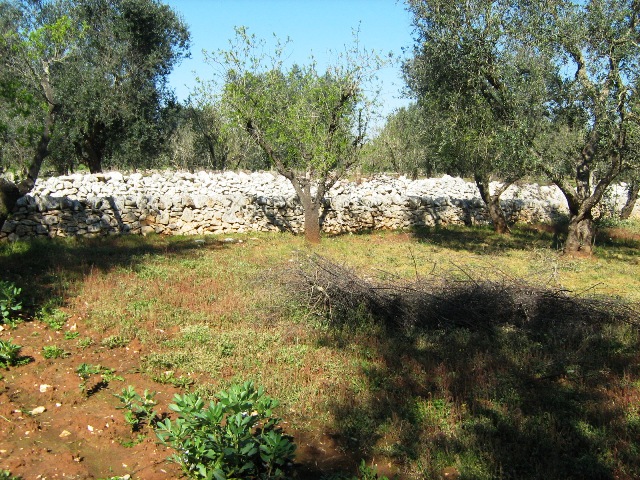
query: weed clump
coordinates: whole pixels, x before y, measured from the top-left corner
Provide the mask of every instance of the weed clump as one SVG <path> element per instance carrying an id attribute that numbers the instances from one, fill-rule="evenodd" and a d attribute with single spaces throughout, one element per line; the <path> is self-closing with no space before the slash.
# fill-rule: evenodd
<path id="1" fill-rule="evenodd" d="M 13 283 L 6 281 L 0 281 L 0 324 L 4 323 L 12 325 L 16 322 L 16 313 L 22 310 L 22 303 L 18 299 L 22 290 L 14 285 Z"/>
<path id="2" fill-rule="evenodd" d="M 296 446 L 289 437 L 283 434 L 279 426 L 280 419 L 273 415 L 273 410 L 279 403 L 265 394 L 262 388 L 256 389 L 251 381 L 241 385 L 235 385 L 217 395 L 217 401 L 211 401 L 207 407 L 202 398 L 195 394 L 174 395 L 174 403 L 168 407 L 179 414 L 178 418 L 172 422 L 169 418 L 157 423 L 156 433 L 161 442 L 178 451 L 170 459 L 178 463 L 189 478 L 210 478 L 285 479 L 292 463 Z"/>

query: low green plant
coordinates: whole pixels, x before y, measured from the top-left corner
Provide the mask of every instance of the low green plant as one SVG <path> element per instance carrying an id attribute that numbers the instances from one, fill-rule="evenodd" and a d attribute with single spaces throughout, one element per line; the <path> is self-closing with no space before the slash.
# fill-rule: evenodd
<path id="1" fill-rule="evenodd" d="M 41 308 L 39 313 L 38 318 L 50 328 L 55 331 L 59 331 L 63 328 L 67 321 L 68 317 L 66 313 L 56 307 L 52 307 L 51 305 L 46 305 Z"/>
<path id="2" fill-rule="evenodd" d="M 354 476 L 352 475 L 339 473 L 335 474 L 331 474 L 327 476 L 323 476 L 321 480 L 390 480 L 385 476 L 379 476 L 375 467 L 371 466 L 371 467 L 366 464 L 365 460 L 362 460 L 359 466 L 358 470 L 358 474 Z"/>
<path id="3" fill-rule="evenodd" d="M 64 349 L 55 345 L 48 345 L 43 347 L 42 354 L 45 359 L 53 359 L 64 358 L 70 355 L 70 353 L 65 351 Z"/>
<path id="4" fill-rule="evenodd" d="M 4 470 L 0 471 L 0 480 L 22 480 L 22 477 L 12 475 L 10 471 L 8 470 Z"/>
<path id="5" fill-rule="evenodd" d="M 129 343 L 129 339 L 119 335 L 112 335 L 101 340 L 101 345 L 110 349 L 120 348 L 125 346 Z"/>
<path id="6" fill-rule="evenodd" d="M 115 375 L 115 370 L 99 365 L 95 365 L 83 363 L 77 367 L 76 372 L 82 380 L 79 386 L 80 391 L 87 396 L 89 396 L 96 390 L 106 386 L 113 380 L 124 381 L 123 377 Z M 87 390 L 87 385 L 89 378 L 93 375 L 101 375 L 101 380 L 93 387 Z"/>
<path id="7" fill-rule="evenodd" d="M 8 368 L 10 366 L 15 366 L 23 364 L 28 362 L 30 360 L 21 358 L 19 354 L 22 347 L 19 345 L 15 344 L 10 340 L 0 340 L 0 367 L 4 368 Z"/>
<path id="8" fill-rule="evenodd" d="M 275 479 L 287 478 L 286 472 L 294 456 L 295 444 L 281 432 L 279 425 L 280 419 L 274 416 L 272 410 L 278 405 L 277 401 L 265 395 L 262 388 L 256 389 L 251 381 L 240 385 L 235 385 L 217 394 L 217 401 L 212 401 L 206 407 L 203 399 L 196 394 L 174 395 L 174 403 L 168 407 L 179 414 L 178 418 L 173 422 L 168 418 L 156 425 L 156 433 L 161 442 L 178 451 L 170 459 L 178 463 L 188 477 L 222 480 L 236 478 Z"/>
<path id="9" fill-rule="evenodd" d="M 92 338 L 90 337 L 83 337 L 85 338 L 80 338 L 77 343 L 79 347 L 83 349 L 87 348 L 93 344 L 94 343 Z"/>
<path id="10" fill-rule="evenodd" d="M 143 433 L 139 433 L 136 437 L 135 439 L 128 440 L 119 442 L 123 447 L 127 448 L 131 448 L 141 443 L 147 438 L 145 434 Z"/>
<path id="11" fill-rule="evenodd" d="M 182 376 L 176 377 L 173 371 L 165 371 L 158 375 L 154 375 L 150 378 L 156 382 L 162 384 L 169 384 L 181 388 L 185 388 L 190 386 L 194 384 L 194 380 L 190 378 Z"/>
<path id="12" fill-rule="evenodd" d="M 21 289 L 17 287 L 12 283 L 7 281 L 0 281 L 0 323 L 5 323 L 13 326 L 16 322 L 15 317 L 16 312 L 19 312 L 22 308 L 22 303 L 18 299 L 21 292 Z"/>
<path id="13" fill-rule="evenodd" d="M 80 336 L 79 332 L 75 331 L 67 331 L 65 332 L 64 333 L 64 339 L 67 340 L 71 340 L 75 339 Z"/>
<path id="14" fill-rule="evenodd" d="M 151 427 L 157 418 L 157 414 L 153 408 L 158 404 L 154 399 L 156 392 L 150 392 L 145 389 L 143 395 L 138 394 L 133 386 L 129 385 L 128 387 L 122 390 L 121 394 L 114 394 L 114 396 L 120 400 L 123 405 L 116 408 L 125 410 L 124 414 L 125 420 L 131 426 L 133 431 L 138 430 L 144 424 Z"/>

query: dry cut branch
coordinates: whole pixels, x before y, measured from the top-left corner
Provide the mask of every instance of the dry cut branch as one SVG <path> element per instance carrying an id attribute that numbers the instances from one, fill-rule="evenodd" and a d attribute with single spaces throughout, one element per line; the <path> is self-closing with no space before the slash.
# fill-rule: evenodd
<path id="1" fill-rule="evenodd" d="M 312 255 L 303 259 L 288 278 L 294 290 L 305 297 L 311 307 L 321 312 L 334 324 L 348 323 L 358 311 L 364 311 L 373 318 L 389 327 L 402 329 L 464 327 L 471 329 L 491 329 L 498 326 L 512 325 L 535 331 L 552 331 L 562 334 L 577 328 L 582 330 L 598 327 L 605 323 L 623 321 L 640 327 L 639 307 L 613 298 L 581 295 L 566 290 L 534 285 L 497 271 L 491 272 L 492 279 L 474 277 L 468 271 L 457 269 L 465 274 L 462 279 L 451 277 L 447 278 L 431 275 L 412 281 L 377 281 L 359 276 L 354 271 L 320 256 Z"/>

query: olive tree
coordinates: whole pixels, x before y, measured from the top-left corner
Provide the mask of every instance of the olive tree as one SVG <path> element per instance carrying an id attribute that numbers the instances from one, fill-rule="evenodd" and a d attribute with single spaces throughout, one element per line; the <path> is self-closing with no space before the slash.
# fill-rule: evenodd
<path id="1" fill-rule="evenodd" d="M 164 138 L 163 123 L 163 112 L 173 101 L 173 95 L 167 84 L 168 76 L 176 64 L 189 54 L 189 31 L 181 18 L 168 6 L 156 0 L 66 0 L 65 4 L 71 14 L 84 25 L 86 30 L 76 56 L 67 64 L 61 84 L 63 141 L 69 143 L 79 162 L 87 166 L 91 172 L 100 172 L 107 157 L 121 157 L 121 163 L 138 166 L 148 158 L 158 154 Z"/>
<path id="2" fill-rule="evenodd" d="M 573 2 L 556 0 L 552 2 L 533 3 L 531 14 L 540 18 L 538 43 L 553 53 L 554 80 L 549 89 L 548 101 L 550 129 L 548 135 L 538 144 L 540 167 L 560 189 L 566 198 L 570 213 L 565 251 L 571 253 L 590 253 L 595 239 L 594 209 L 600 204 L 609 186 L 622 175 L 634 179 L 640 167 L 638 134 L 640 105 L 638 91 L 640 76 L 640 4 L 631 0 Z"/>
<path id="3" fill-rule="evenodd" d="M 638 170 L 638 90 L 640 70 L 640 4 L 632 0 L 592 0 L 583 2 L 564 0 L 469 1 L 408 0 L 418 34 L 414 57 L 405 67 L 410 87 L 425 106 L 441 111 L 442 121 L 434 126 L 435 138 L 456 169 L 473 174 L 484 197 L 487 174 L 507 179 L 532 171 L 543 172 L 564 193 L 570 214 L 565 251 L 591 253 L 595 235 L 593 212 L 614 180 Z"/>
<path id="4" fill-rule="evenodd" d="M 409 174 L 414 178 L 423 173 L 430 177 L 437 171 L 436 158 L 431 151 L 428 143 L 431 125 L 426 116 L 419 105 L 413 103 L 406 107 L 402 107 L 388 115 L 384 124 L 377 134 L 363 149 L 363 168 L 370 171 L 391 171 L 397 173 Z"/>
<path id="5" fill-rule="evenodd" d="M 45 158 L 55 158 L 63 171 L 68 165 L 68 155 L 74 154 L 94 172 L 101 170 L 104 157 L 109 153 L 127 157 L 130 164 L 138 165 L 150 155 L 163 136 L 163 114 L 172 98 L 166 82 L 169 73 L 178 60 L 188 53 L 188 31 L 180 18 L 167 6 L 156 0 L 0 0 L 0 60 L 2 64 L 0 71 L 0 133 L 16 145 L 25 145 L 33 151 L 28 161 L 3 155 L 2 161 L 23 177 L 16 182 L 0 178 L 0 224 L 5 219 L 19 197 L 29 192 L 34 185 Z M 22 130 L 22 135 L 14 128 L 11 139 L 3 125 L 13 126 L 21 122 L 29 123 Z"/>
<path id="6" fill-rule="evenodd" d="M 405 78 L 429 125 L 427 141 L 439 167 L 448 173 L 473 177 L 488 210 L 496 231 L 504 233 L 509 230 L 499 202 L 500 196 L 509 185 L 529 171 L 533 157 L 530 150 L 532 142 L 542 127 L 546 69 L 545 59 L 528 40 L 529 30 L 511 0 L 408 0 L 408 9 L 412 13 L 416 36 L 413 56 L 404 65 Z M 502 180 L 502 185 L 490 192 L 491 179 Z"/>
<path id="7" fill-rule="evenodd" d="M 304 210 L 305 239 L 314 244 L 320 241 L 320 215 L 326 193 L 342 174 L 358 161 L 359 153 L 365 140 L 366 128 L 371 114 L 363 87 L 372 77 L 381 63 L 377 55 L 364 53 L 354 49 L 321 73 L 313 61 L 306 65 L 285 66 L 285 44 L 278 43 L 269 55 L 265 42 L 258 40 L 243 28 L 239 28 L 229 50 L 217 52 L 217 57 L 208 56 L 209 61 L 221 65 L 222 101 L 231 119 L 243 128 L 264 152 L 275 169 L 290 181 Z"/>
<path id="8" fill-rule="evenodd" d="M 5 178 L 0 178 L 0 225 L 2 225 L 18 199 L 30 191 L 34 186 L 45 158 L 50 154 L 49 147 L 60 112 L 61 106 L 59 95 L 60 73 L 77 53 L 77 48 L 84 33 L 82 25 L 75 22 L 58 4 L 33 0 L 18 2 L 9 2 L 5 1 L 0 2 L 0 10 L 7 14 L 11 14 L 12 21 L 2 23 L 3 29 L 0 38 L 0 56 L 5 84 L 19 84 L 20 88 L 9 90 L 10 94 L 5 96 L 5 102 L 23 102 L 24 108 L 29 109 L 38 121 L 38 134 L 31 157 L 21 165 L 21 177 L 16 183 Z"/>

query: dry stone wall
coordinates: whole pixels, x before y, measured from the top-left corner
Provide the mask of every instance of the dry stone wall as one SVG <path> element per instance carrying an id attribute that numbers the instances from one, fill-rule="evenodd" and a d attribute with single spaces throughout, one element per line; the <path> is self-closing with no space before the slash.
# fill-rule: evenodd
<path id="1" fill-rule="evenodd" d="M 288 180 L 271 172 L 242 173 L 180 172 L 164 171 L 124 175 L 118 172 L 99 174 L 77 174 L 39 180 L 31 194 L 20 199 L 12 215 L 5 223 L 0 234 L 0 239 L 14 240 L 36 236 L 96 236 L 126 233 L 139 234 L 220 234 L 259 231 L 302 231 L 303 211 Z M 486 209 L 474 184 L 452 177 L 412 180 L 402 177 L 377 176 L 360 182 L 340 181 L 329 191 L 323 214 L 323 231 L 331 233 L 355 232 L 367 229 L 403 229 L 419 226 L 458 224 L 476 225 L 489 223 Z M 503 195 L 502 205 L 510 221 L 529 222 L 554 222 L 567 213 L 565 199 L 556 187 L 531 184 L 511 187 Z M 612 190 L 610 204 L 621 203 L 626 197 L 626 189 L 623 184 Z"/>

